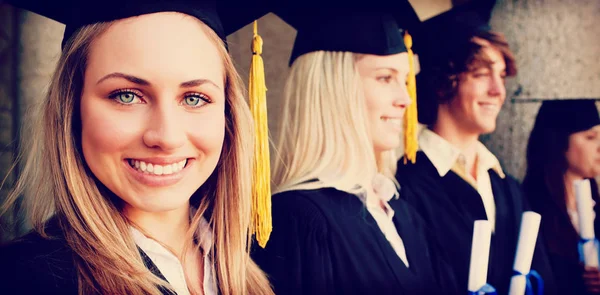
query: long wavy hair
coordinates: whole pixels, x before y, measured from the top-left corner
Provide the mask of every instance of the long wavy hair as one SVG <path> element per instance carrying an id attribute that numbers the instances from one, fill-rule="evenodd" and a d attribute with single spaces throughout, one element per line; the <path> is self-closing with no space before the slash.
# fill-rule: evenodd
<path id="1" fill-rule="evenodd" d="M 566 201 L 566 190 L 564 181 L 564 177 L 569 167 L 566 156 L 566 153 L 569 147 L 569 137 L 572 133 L 560 128 L 551 128 L 547 126 L 540 120 L 536 120 L 528 141 L 526 156 L 526 164 L 527 162 L 526 174 L 523 183 L 523 188 L 527 194 L 529 200 L 534 208 L 542 209 L 547 207 L 551 204 L 562 213 L 567 214 Z M 592 197 L 597 201 L 600 199 L 598 194 L 597 185 L 594 179 L 590 179 L 592 186 Z"/>
<path id="2" fill-rule="evenodd" d="M 273 181 L 277 191 L 331 187 L 351 193 L 357 192 L 370 185 L 374 175 L 379 172 L 394 180 L 397 159 L 393 150 L 375 154 L 368 126 L 365 97 L 360 76 L 356 67 L 356 61 L 364 55 L 347 52 L 318 51 L 300 56 L 294 62 L 284 88 L 283 112 L 276 150 L 279 156 L 274 163 Z"/>
<path id="3" fill-rule="evenodd" d="M 39 104 L 40 109 L 30 121 L 32 125 L 31 133 L 24 145 L 29 149 L 22 157 L 25 161 L 21 176 L 0 212 L 5 212 L 21 197 L 27 216 L 36 230 L 45 237 L 44 224 L 52 215 L 57 218 L 69 247 L 73 250 L 79 281 L 79 294 L 161 294 L 160 287 L 170 287 L 148 270 L 129 232 L 130 223 L 121 212 L 119 204 L 107 189 L 103 187 L 88 167 L 82 155 L 81 142 L 81 123 L 79 107 L 88 54 L 94 40 L 109 27 L 112 23 L 101 23 L 82 27 L 65 45 L 50 85 L 48 93 Z M 226 104 L 225 111 L 226 125 L 224 145 L 216 169 L 190 200 L 191 204 L 198 209 L 193 217 L 187 236 L 187 247 L 199 247 L 194 244 L 194 235 L 203 216 L 207 218 L 213 232 L 213 244 L 210 253 L 218 288 L 221 294 L 273 294 L 265 276 L 249 257 L 251 237 L 249 231 L 251 212 L 251 174 L 253 154 L 253 125 L 242 84 L 222 41 L 209 27 L 202 23 L 204 31 L 210 40 L 217 46 L 224 63 Z"/>

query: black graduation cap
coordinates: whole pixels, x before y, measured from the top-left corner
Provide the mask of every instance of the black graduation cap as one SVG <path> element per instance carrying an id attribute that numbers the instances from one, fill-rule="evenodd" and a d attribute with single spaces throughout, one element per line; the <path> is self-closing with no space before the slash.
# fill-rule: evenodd
<path id="1" fill-rule="evenodd" d="M 412 34 L 415 41 L 415 51 L 419 53 L 422 68 L 426 67 L 428 63 L 437 63 L 437 59 L 442 59 L 446 57 L 445 53 L 449 54 L 465 49 L 466 45 L 472 38 L 478 34 L 491 31 L 490 20 L 497 0 L 470 0 L 470 2 L 456 6 L 449 10 L 425 21 L 419 25 L 417 29 Z"/>
<path id="2" fill-rule="evenodd" d="M 282 1 L 279 8 L 274 8 L 274 12 L 286 22 L 297 30 L 297 34 L 290 59 L 290 65 L 298 57 L 304 54 L 316 51 L 344 51 L 358 53 L 381 55 L 387 55 L 405 52 L 406 48 L 403 39 L 403 29 L 413 27 L 420 22 L 417 15 L 407 0 L 379 1 L 375 4 L 352 6 L 348 3 L 335 3 L 331 0 L 317 1 L 308 0 L 289 3 Z"/>
<path id="3" fill-rule="evenodd" d="M 63 41 L 63 47 L 72 35 L 83 26 L 101 22 L 113 21 L 130 17 L 159 12 L 179 12 L 196 17 L 207 25 L 226 43 L 226 36 L 234 32 L 268 12 L 268 0 L 256 0 L 251 2 L 242 0 L 104 0 L 100 1 L 66 0 L 45 1 L 41 0 L 8 0 L 13 5 L 53 19 L 66 25 Z M 257 33 L 256 25 L 253 39 L 251 71 L 249 81 L 249 94 L 250 106 L 255 122 L 256 142 L 258 146 L 266 146 L 266 152 L 262 149 L 257 149 L 256 160 L 259 164 L 254 169 L 252 177 L 255 181 L 252 192 L 252 214 L 253 224 L 252 229 L 260 245 L 264 247 L 268 239 L 271 229 L 270 200 L 270 192 L 268 172 L 269 157 L 268 152 L 268 130 L 266 118 L 266 88 L 264 78 L 264 65 L 260 56 L 262 49 L 262 39 Z"/>
<path id="4" fill-rule="evenodd" d="M 535 124 L 546 128 L 565 131 L 570 134 L 586 130 L 600 124 L 600 116 L 597 108 L 595 99 L 558 99 L 556 100 L 545 100 L 539 110 L 537 116 Z"/>
<path id="5" fill-rule="evenodd" d="M 48 1 L 32 0 L 9 0 L 8 2 L 16 6 L 50 18 L 66 25 L 62 44 L 64 45 L 69 38 L 79 29 L 83 26 L 100 22 L 106 22 L 146 14 L 161 12 L 178 12 L 190 15 L 199 19 L 209 26 L 224 42 L 227 36 L 268 12 L 266 1 L 259 0 L 251 2 L 239 0 L 194 0 L 107 0 L 99 1 L 65 0 Z"/>
<path id="6" fill-rule="evenodd" d="M 419 121 L 424 124 L 433 124 L 437 117 L 437 111 L 439 104 L 437 91 L 440 81 L 435 80 L 440 72 L 445 74 L 462 70 L 456 66 L 456 59 L 466 59 L 473 50 L 477 49 L 471 42 L 472 37 L 483 35 L 491 31 L 490 20 L 497 0 L 471 0 L 466 3 L 454 6 L 449 10 L 423 22 L 412 31 L 414 42 L 414 50 L 419 54 L 419 64 L 421 72 L 417 77 L 418 91 Z"/>

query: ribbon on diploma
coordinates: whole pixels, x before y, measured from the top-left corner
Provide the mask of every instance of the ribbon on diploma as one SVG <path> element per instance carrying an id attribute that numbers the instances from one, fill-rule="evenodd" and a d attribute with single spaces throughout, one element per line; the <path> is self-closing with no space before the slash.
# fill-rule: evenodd
<path id="1" fill-rule="evenodd" d="M 531 270 L 528 274 L 524 274 L 520 272 L 515 270 L 514 272 L 513 270 L 513 276 L 525 276 L 526 278 L 526 284 L 525 295 L 543 295 L 544 293 L 544 283 L 542 278 L 540 274 L 534 270 Z M 532 279 L 536 281 L 537 291 L 538 292 L 534 292 L 533 286 L 532 283 Z"/>
<path id="2" fill-rule="evenodd" d="M 469 290 L 468 295 L 497 295 L 496 289 L 492 286 L 490 284 L 486 284 L 479 289 L 480 290 L 474 291 L 470 291 Z"/>
<path id="3" fill-rule="evenodd" d="M 599 245 L 600 245 L 599 241 L 597 238 L 589 239 L 580 238 L 579 242 L 578 243 L 578 249 L 580 260 L 580 261 L 585 262 L 583 246 L 588 243 L 591 242 L 595 244 L 596 246 L 595 248 L 597 249 L 599 253 L 599 258 L 600 256 L 600 249 Z"/>

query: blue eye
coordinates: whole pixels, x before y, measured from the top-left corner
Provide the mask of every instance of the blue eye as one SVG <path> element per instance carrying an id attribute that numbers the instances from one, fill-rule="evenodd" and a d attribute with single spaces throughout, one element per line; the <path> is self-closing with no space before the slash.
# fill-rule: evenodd
<path id="1" fill-rule="evenodd" d="M 141 100 L 141 95 L 137 94 L 134 92 L 130 90 L 120 90 L 109 95 L 110 98 L 118 102 L 118 103 L 127 104 L 131 104 L 137 101 Z"/>
<path id="2" fill-rule="evenodd" d="M 200 94 L 190 94 L 185 97 L 183 101 L 185 105 L 192 107 L 199 107 L 204 105 L 210 102 L 210 99 L 205 96 L 206 95 Z"/>

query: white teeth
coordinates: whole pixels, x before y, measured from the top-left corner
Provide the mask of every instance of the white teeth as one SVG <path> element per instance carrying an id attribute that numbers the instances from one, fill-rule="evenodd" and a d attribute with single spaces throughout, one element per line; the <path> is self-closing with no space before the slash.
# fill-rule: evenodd
<path id="1" fill-rule="evenodd" d="M 387 123 L 390 123 L 398 126 L 402 126 L 402 120 L 398 118 L 382 118 L 382 122 L 383 121 Z"/>
<path id="2" fill-rule="evenodd" d="M 490 111 L 497 111 L 499 109 L 497 105 L 493 104 L 481 104 L 481 106 L 482 108 L 487 110 Z"/>
<path id="3" fill-rule="evenodd" d="M 172 165 L 165 165 L 163 169 L 163 174 L 167 175 L 172 174 Z"/>
<path id="4" fill-rule="evenodd" d="M 163 166 L 159 165 L 154 165 L 154 174 L 157 175 L 162 175 L 163 173 Z"/>
<path id="5" fill-rule="evenodd" d="M 184 168 L 187 163 L 187 159 L 183 160 L 179 162 L 170 164 L 162 165 L 147 163 L 143 161 L 130 159 L 129 163 L 132 167 L 141 172 L 156 175 L 168 175 L 179 172 Z"/>

